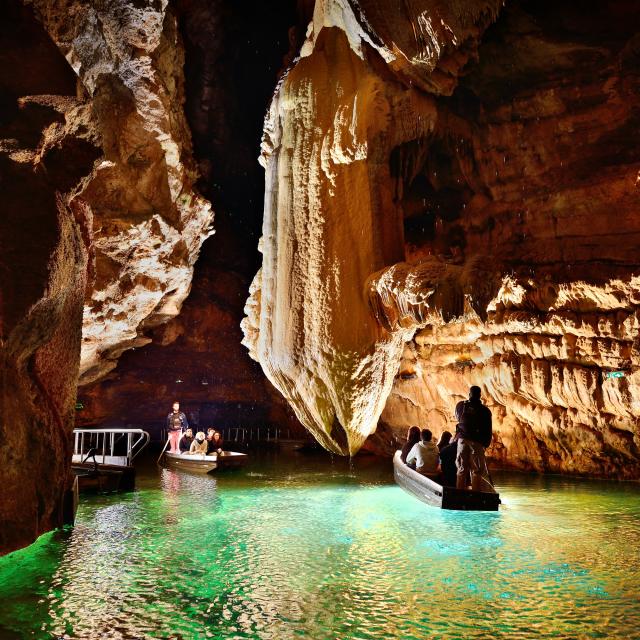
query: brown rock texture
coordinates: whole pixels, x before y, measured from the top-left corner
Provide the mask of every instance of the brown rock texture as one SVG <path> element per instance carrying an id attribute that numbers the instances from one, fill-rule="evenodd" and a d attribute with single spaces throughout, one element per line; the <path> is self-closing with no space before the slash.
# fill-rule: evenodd
<path id="1" fill-rule="evenodd" d="M 0 271 L 2 284 L 0 295 L 0 482 L 4 491 L 0 503 L 0 554 L 30 543 L 42 533 L 62 523 L 62 497 L 69 484 L 70 443 L 79 366 L 84 293 L 86 288 L 91 212 L 81 195 L 84 176 L 88 175 L 100 152 L 98 139 L 91 126 L 87 106 L 77 99 L 75 76 L 31 12 L 16 2 L 5 2 L 0 9 L 0 41 L 5 45 L 0 53 Z"/>
<path id="2" fill-rule="evenodd" d="M 191 138 L 184 114 L 183 50 L 175 16 L 166 3 L 86 2 L 47 0 L 20 3 L 12 0 L 2 4 L 2 68 L 0 72 L 0 179 L 2 183 L 2 275 L 0 324 L 2 357 L 2 428 L 0 440 L 0 467 L 7 493 L 3 498 L 0 552 L 24 545 L 61 522 L 60 497 L 68 485 L 70 458 L 69 440 L 73 426 L 79 367 L 82 384 L 107 374 L 125 349 L 151 342 L 143 333 L 177 315 L 190 289 L 193 267 L 204 239 L 210 235 L 211 204 L 195 191 L 196 170 L 191 154 Z"/>
<path id="3" fill-rule="evenodd" d="M 83 192 L 94 216 L 92 248 L 95 258 L 95 276 L 88 292 L 84 315 L 81 370 L 81 385 L 97 379 L 115 367 L 123 350 L 150 342 L 143 332 L 176 316 L 190 288 L 194 265 L 204 238 L 211 234 L 212 206 L 192 188 L 197 176 L 191 153 L 191 138 L 184 114 L 183 50 L 175 17 L 166 2 L 136 3 L 119 0 L 87 3 L 74 0 L 33 0 L 32 5 L 47 31 L 77 75 L 90 100 L 92 117 L 100 134 L 104 156 Z"/>
<path id="4" fill-rule="evenodd" d="M 266 126 L 263 157 L 267 174 L 262 269 L 254 281 L 244 324 L 246 344 L 313 434 L 329 449 L 353 453 L 382 420 L 370 446 L 389 451 L 410 424 L 452 429 L 452 410 L 472 382 L 481 386 L 494 412 L 497 436 L 491 455 L 502 463 L 524 468 L 638 478 L 640 435 L 637 425 L 639 191 L 640 154 L 635 143 L 640 113 L 640 17 L 631 2 L 595 3 L 587 11 L 569 2 L 508 2 L 500 11 L 500 4 L 411 2 L 400 12 L 381 2 L 336 2 L 318 3 L 302 57 L 278 89 Z M 606 374 L 620 370 L 625 377 L 612 379 Z"/>
<path id="5" fill-rule="evenodd" d="M 194 157 L 200 173 L 196 188 L 211 201 L 216 212 L 216 234 L 206 241 L 195 267 L 192 288 L 179 315 L 165 324 L 144 331 L 151 343 L 130 350 L 119 359 L 118 367 L 99 380 L 82 386 L 78 395 L 84 406 L 76 416 L 80 425 L 140 425 L 158 437 L 168 408 L 176 397 L 191 420 L 202 426 L 268 428 L 306 435 L 281 395 L 266 380 L 258 364 L 252 361 L 241 343 L 240 322 L 248 288 L 260 260 L 256 247 L 262 222 L 263 172 L 256 160 L 264 116 L 281 68 L 304 36 L 308 19 L 298 13 L 295 0 L 274 5 L 255 0 L 231 4 L 225 0 L 180 0 L 174 6 L 185 53 L 185 113 L 193 138 Z"/>

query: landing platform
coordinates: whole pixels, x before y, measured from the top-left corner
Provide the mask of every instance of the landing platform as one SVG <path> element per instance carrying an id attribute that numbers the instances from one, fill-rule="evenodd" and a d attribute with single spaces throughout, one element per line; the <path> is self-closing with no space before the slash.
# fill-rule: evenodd
<path id="1" fill-rule="evenodd" d="M 127 456 L 95 455 L 96 462 L 100 465 L 103 465 L 119 467 L 127 467 Z M 80 464 L 86 455 L 82 456 L 75 453 L 72 457 L 72 464 Z M 87 464 L 92 464 L 93 462 L 92 458 L 87 460 Z"/>

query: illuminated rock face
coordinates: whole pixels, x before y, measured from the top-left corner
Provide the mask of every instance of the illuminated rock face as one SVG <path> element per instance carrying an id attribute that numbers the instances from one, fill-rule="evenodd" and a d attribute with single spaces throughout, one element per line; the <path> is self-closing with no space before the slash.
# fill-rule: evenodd
<path id="1" fill-rule="evenodd" d="M 392 150 L 406 141 L 428 137 L 437 119 L 435 98 L 410 86 L 412 76 L 428 82 L 439 62 L 444 60 L 453 38 L 468 43 L 497 8 L 485 2 L 463 17 L 452 16 L 450 30 L 430 30 L 420 18 L 430 5 L 423 2 L 417 15 L 399 13 L 386 27 L 382 39 L 369 31 L 382 17 L 374 6 L 368 23 L 344 2 L 318 2 L 301 58 L 283 81 L 273 101 L 265 129 L 262 160 L 266 171 L 265 213 L 262 240 L 263 264 L 253 283 L 243 324 L 246 345 L 272 382 L 290 402 L 301 421 L 326 448 L 343 454 L 355 453 L 374 429 L 390 390 L 404 344 L 412 332 L 389 332 L 379 325 L 369 307 L 364 285 L 370 274 L 403 258 L 402 211 L 396 197 L 389 159 Z M 404 36 L 414 26 L 427 39 L 420 44 Z"/>
<path id="2" fill-rule="evenodd" d="M 638 477 L 640 436 L 637 429 L 638 297 L 640 210 L 637 184 L 640 156 L 635 140 L 640 113 L 638 17 L 623 1 L 586 15 L 571 3 L 510 3 L 498 13 L 498 6 L 455 5 L 465 22 L 443 14 L 439 3 L 424 3 L 407 24 L 425 27 L 403 41 L 403 15 L 390 16 L 381 3 L 360 2 L 355 14 L 338 1 L 318 4 L 303 55 L 277 91 L 265 129 L 263 158 L 267 174 L 262 269 L 255 278 L 245 320 L 245 343 L 312 433 L 329 449 L 354 452 L 382 419 L 368 446 L 389 452 L 411 424 L 452 429 L 452 409 L 471 383 L 479 384 L 494 412 L 497 436 L 492 455 L 506 464 L 529 468 Z M 607 378 L 607 371 L 625 370 L 624 378 Z M 442 25 L 447 39 L 430 25 Z"/>
<path id="3" fill-rule="evenodd" d="M 100 152 L 96 133 L 92 128 L 87 106 L 75 97 L 75 76 L 28 9 L 8 0 L 0 9 L 0 85 L 4 89 L 0 106 L 0 182 L 2 194 L 0 206 L 0 405 L 0 554 L 28 544 L 43 532 L 62 524 L 62 497 L 69 484 L 70 441 L 78 376 L 84 294 L 87 278 L 88 248 L 91 229 L 91 211 L 78 193 Z"/>
<path id="4" fill-rule="evenodd" d="M 258 364 L 251 360 L 241 341 L 240 323 L 247 291 L 261 259 L 256 247 L 262 223 L 264 173 L 256 158 L 265 113 L 286 54 L 297 42 L 293 29 L 304 39 L 308 17 L 296 14 L 296 2 L 252 3 L 251 21 L 247 21 L 247 4 L 216 0 L 183 0 L 173 4 L 185 53 L 184 109 L 193 139 L 193 153 L 200 175 L 196 186 L 216 210 L 216 234 L 205 242 L 195 267 L 192 288 L 177 317 L 144 332 L 150 343 L 122 354 L 115 369 L 102 378 L 81 387 L 78 394 L 84 405 L 75 418 L 83 425 L 140 425 L 157 437 L 173 398 L 179 399 L 187 415 L 199 420 L 201 426 L 263 428 L 307 436 L 282 396 L 266 380 Z"/>
<path id="5" fill-rule="evenodd" d="M 94 221 L 91 250 L 94 257 L 94 275 L 84 312 L 81 372 L 81 385 L 97 379 L 116 366 L 118 356 L 126 349 L 150 342 L 143 332 L 177 315 L 190 288 L 193 267 L 212 220 L 211 205 L 193 190 L 196 174 L 191 155 L 190 133 L 184 115 L 183 53 L 175 19 L 166 2 L 136 3 L 119 0 L 102 3 L 88 3 L 63 0 L 36 0 L 32 3 L 44 26 L 77 75 L 90 100 L 92 117 L 101 138 L 104 156 L 84 188 L 83 196 L 93 212 Z"/>

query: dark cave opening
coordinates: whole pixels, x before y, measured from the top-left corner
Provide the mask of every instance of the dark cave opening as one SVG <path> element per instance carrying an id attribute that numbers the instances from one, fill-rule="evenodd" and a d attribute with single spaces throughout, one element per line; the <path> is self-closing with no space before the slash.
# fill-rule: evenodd
<path id="1" fill-rule="evenodd" d="M 101 381 L 79 389 L 84 409 L 78 413 L 78 424 L 140 424 L 152 429 L 161 423 L 163 412 L 174 398 L 180 399 L 187 413 L 226 427 L 244 423 L 276 423 L 290 427 L 298 424 L 291 409 L 267 381 L 259 365 L 251 360 L 242 342 L 240 323 L 251 280 L 262 260 L 257 248 L 262 226 L 264 187 L 264 171 L 258 162 L 264 118 L 280 74 L 292 60 L 302 42 L 310 9 L 307 2 L 292 0 L 274 5 L 253 0 L 245 3 L 231 3 L 220 0 L 177 0 L 174 5 L 185 50 L 185 113 L 191 130 L 194 155 L 200 175 L 196 188 L 213 203 L 215 234 L 203 244 L 194 272 L 191 292 L 176 319 L 146 331 L 153 343 L 122 353 L 117 368 Z"/>

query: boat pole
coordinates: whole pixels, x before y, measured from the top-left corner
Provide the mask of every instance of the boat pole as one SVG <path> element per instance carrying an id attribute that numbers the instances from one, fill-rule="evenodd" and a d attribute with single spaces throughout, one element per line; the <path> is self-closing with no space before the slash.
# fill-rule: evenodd
<path id="1" fill-rule="evenodd" d="M 159 464 L 161 460 L 170 441 L 170 439 L 168 435 L 167 440 L 161 453 L 158 459 L 157 460 L 157 464 Z"/>

